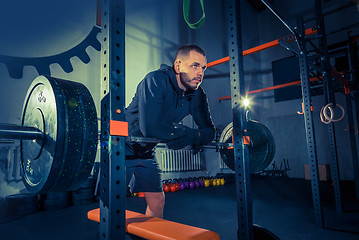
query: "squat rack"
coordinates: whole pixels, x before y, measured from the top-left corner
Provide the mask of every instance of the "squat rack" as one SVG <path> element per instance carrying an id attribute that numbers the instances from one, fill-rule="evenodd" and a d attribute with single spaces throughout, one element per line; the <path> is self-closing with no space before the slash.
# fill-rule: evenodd
<path id="1" fill-rule="evenodd" d="M 100 239 L 125 239 L 125 200 L 126 196 L 125 175 L 125 139 L 128 134 L 128 127 L 125 121 L 125 0 L 101 0 L 101 20 L 102 24 L 101 39 L 102 44 L 101 55 L 101 92 L 101 138 L 100 213 Z M 253 239 L 252 200 L 250 194 L 250 180 L 248 147 L 243 142 L 246 133 L 245 109 L 241 105 L 241 99 L 245 96 L 240 14 L 240 0 L 227 0 L 227 17 L 228 39 L 232 107 L 233 117 L 233 131 L 235 162 L 235 177 L 237 204 L 238 228 L 238 239 Z M 299 54 L 300 72 L 302 83 L 302 90 L 308 155 L 311 165 L 311 180 L 314 210 L 316 223 L 323 228 L 323 217 L 320 204 L 316 148 L 311 108 L 311 103 L 305 33 L 303 19 L 299 18 L 297 22 L 297 29 L 295 33 L 300 50 Z M 330 134 L 331 158 L 331 167 L 333 172 L 338 172 L 337 163 L 337 157 L 333 124 L 327 128 Z M 322 71 L 328 74 L 323 77 L 325 93 L 328 100 L 335 100 L 331 85 L 330 71 Z M 333 178 L 335 189 L 337 212 L 342 210 L 338 174 L 334 174 Z M 316 13 L 319 17 L 319 24 L 322 37 L 325 38 L 325 32 L 321 10 L 320 0 L 316 0 Z M 325 40 L 321 40 L 324 45 L 322 51 L 327 54 Z M 272 8 L 266 1 L 262 0 L 269 9 Z M 329 60 L 326 54 L 324 63 Z"/>
<path id="2" fill-rule="evenodd" d="M 246 95 L 301 84 L 303 102 L 307 112 L 304 108 L 307 149 L 308 157 L 311 169 L 310 172 L 311 177 L 312 197 L 316 223 L 321 227 L 325 227 L 322 210 L 319 192 L 318 170 L 317 167 L 318 163 L 317 158 L 314 129 L 311 111 L 311 99 L 309 82 L 321 80 L 323 85 L 325 100 L 325 106 L 329 103 L 336 104 L 333 82 L 333 77 L 337 79 L 343 85 L 346 98 L 348 121 L 348 128 L 350 139 L 351 151 L 356 195 L 359 200 L 359 179 L 358 156 L 356 145 L 355 135 L 353 127 L 354 123 L 350 91 L 348 80 L 344 79 L 337 73 L 330 68 L 329 57 L 327 46 L 324 22 L 324 16 L 354 5 L 353 3 L 349 3 L 333 11 L 323 14 L 320 0 L 315 0 L 315 12 L 316 16 L 306 22 L 316 20 L 316 27 L 304 30 L 304 21 L 300 18 L 297 19 L 297 26 L 294 30 L 293 35 L 275 40 L 253 48 L 243 51 L 243 56 L 255 53 L 275 46 L 282 45 L 289 50 L 297 54 L 299 59 L 300 73 L 301 80 L 256 90 L 246 92 Z M 330 150 L 330 166 L 333 182 L 336 211 L 339 215 L 343 213 L 343 207 L 339 174 L 334 124 L 331 121 L 328 125 L 329 144 Z M 307 55 L 307 44 L 310 44 L 318 53 L 320 60 L 320 65 L 319 70 L 322 75 L 317 76 L 310 78 L 308 68 L 310 65 Z M 349 37 L 349 50 L 351 54 L 355 53 L 354 46 L 359 37 Z M 229 61 L 229 56 L 209 63 L 208 66 L 211 67 Z M 299 51 L 292 49 L 286 44 L 296 38 L 299 45 Z M 266 0 L 261 1 L 285 24 L 284 20 L 273 10 L 271 6 Z M 310 36 L 315 33 L 318 35 L 319 43 L 319 47 L 314 45 Z M 353 56 L 349 58 L 352 69 L 357 65 L 358 59 Z M 351 75 L 353 80 L 357 79 L 356 70 L 352 70 Z M 231 99 L 231 96 L 220 97 L 218 101 Z M 358 102 L 357 90 L 355 100 Z M 357 26 L 354 23 L 350 26 Z M 343 28 L 344 31 L 349 28 Z M 289 28 L 287 24 L 284 25 Z"/>

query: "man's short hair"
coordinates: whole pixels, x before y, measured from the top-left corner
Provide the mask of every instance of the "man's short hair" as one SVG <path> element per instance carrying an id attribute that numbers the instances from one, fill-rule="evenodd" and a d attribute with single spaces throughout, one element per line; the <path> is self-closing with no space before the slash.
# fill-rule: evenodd
<path id="1" fill-rule="evenodd" d="M 199 46 L 192 44 L 188 44 L 190 45 L 184 45 L 179 48 L 176 53 L 175 59 L 176 59 L 180 56 L 188 56 L 191 51 L 195 51 L 200 54 L 204 56 L 206 56 L 205 51 L 201 48 Z"/>

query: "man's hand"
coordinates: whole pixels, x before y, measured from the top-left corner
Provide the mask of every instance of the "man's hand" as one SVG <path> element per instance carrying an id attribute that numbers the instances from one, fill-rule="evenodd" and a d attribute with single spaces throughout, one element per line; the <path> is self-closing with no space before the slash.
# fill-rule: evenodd
<path id="1" fill-rule="evenodd" d="M 191 147 L 195 152 L 194 154 L 198 153 L 200 149 L 199 138 L 199 134 L 198 130 L 195 130 L 185 126 L 176 124 L 178 125 L 175 125 L 176 130 L 178 130 L 176 133 L 177 137 L 167 142 L 168 149 L 169 148 L 175 150 L 181 149 L 187 146 L 191 146 Z"/>

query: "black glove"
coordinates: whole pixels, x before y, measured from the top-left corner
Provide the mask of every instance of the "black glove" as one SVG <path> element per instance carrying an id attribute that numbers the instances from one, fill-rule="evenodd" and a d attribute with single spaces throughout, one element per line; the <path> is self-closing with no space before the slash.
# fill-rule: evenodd
<path id="1" fill-rule="evenodd" d="M 168 141 L 167 144 L 168 148 L 175 150 L 181 149 L 187 146 L 189 146 L 198 153 L 200 149 L 199 138 L 199 133 L 198 131 L 182 125 L 176 125 L 177 131 L 174 139 Z"/>

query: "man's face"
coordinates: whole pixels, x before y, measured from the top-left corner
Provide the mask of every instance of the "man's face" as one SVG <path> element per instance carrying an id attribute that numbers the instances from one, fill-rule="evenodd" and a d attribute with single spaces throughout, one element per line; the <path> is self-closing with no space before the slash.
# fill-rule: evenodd
<path id="1" fill-rule="evenodd" d="M 179 87 L 185 91 L 189 89 L 193 90 L 197 90 L 200 85 L 202 82 L 205 69 L 206 71 L 207 61 L 206 57 L 199 53 L 195 51 L 191 51 L 189 55 L 183 57 L 175 62 L 175 67 L 177 67 L 176 71 L 179 75 Z"/>

